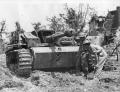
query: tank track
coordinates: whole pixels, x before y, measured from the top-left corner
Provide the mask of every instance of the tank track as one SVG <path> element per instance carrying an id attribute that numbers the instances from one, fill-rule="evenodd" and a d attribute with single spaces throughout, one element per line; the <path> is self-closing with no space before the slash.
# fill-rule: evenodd
<path id="1" fill-rule="evenodd" d="M 6 56 L 7 60 L 6 58 L 7 62 L 7 65 L 9 69 L 17 75 L 20 76 L 25 76 L 23 77 L 29 76 L 32 70 L 32 60 L 33 62 L 32 56 L 29 49 L 18 49 L 20 50 L 15 50 L 7 54 Z M 13 57 L 15 55 L 11 55 L 13 54 L 15 53 L 16 55 L 17 56 Z M 11 57 L 15 58 L 15 60 L 11 59 Z M 14 61 L 17 63 L 12 63 Z"/>
<path id="2" fill-rule="evenodd" d="M 32 68 L 32 57 L 30 51 L 26 49 L 22 49 L 18 50 L 18 63 L 17 67 L 16 71 L 17 69 L 16 73 L 21 76 L 29 76 L 31 72 Z"/>

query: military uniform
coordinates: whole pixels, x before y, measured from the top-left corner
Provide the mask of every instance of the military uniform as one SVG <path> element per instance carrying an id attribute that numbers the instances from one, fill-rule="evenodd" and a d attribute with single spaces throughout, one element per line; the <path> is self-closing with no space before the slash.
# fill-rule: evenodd
<path id="1" fill-rule="evenodd" d="M 97 74 L 98 75 L 102 69 L 105 62 L 107 58 L 107 54 L 104 49 L 100 46 L 98 45 L 90 44 L 90 41 L 87 40 L 83 42 L 83 48 L 82 52 L 80 56 L 80 60 L 77 60 L 76 65 L 77 72 L 79 68 L 82 72 L 83 72 L 85 77 L 87 77 L 88 74 L 92 72 L 93 73 L 96 75 Z"/>

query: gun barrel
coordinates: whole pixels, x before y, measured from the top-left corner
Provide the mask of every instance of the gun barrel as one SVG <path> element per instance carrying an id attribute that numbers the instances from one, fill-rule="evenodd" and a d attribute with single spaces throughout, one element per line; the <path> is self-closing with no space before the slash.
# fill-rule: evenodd
<path id="1" fill-rule="evenodd" d="M 61 32 L 58 32 L 49 36 L 46 36 L 46 42 L 51 43 L 51 42 L 55 42 L 55 40 L 61 37 L 65 36 L 65 33 Z"/>

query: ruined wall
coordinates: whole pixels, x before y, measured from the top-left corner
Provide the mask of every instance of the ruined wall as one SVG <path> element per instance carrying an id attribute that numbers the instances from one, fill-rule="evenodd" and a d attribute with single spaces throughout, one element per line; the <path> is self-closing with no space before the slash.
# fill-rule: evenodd
<path id="1" fill-rule="evenodd" d="M 118 26 L 120 26 L 120 7 L 117 7 L 117 12 L 118 22 Z"/>

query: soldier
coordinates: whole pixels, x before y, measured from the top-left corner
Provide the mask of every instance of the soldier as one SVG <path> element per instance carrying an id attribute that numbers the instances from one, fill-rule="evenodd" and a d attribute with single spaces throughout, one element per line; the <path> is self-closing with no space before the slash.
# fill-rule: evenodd
<path id="1" fill-rule="evenodd" d="M 80 56 L 81 56 L 80 60 L 77 60 L 76 67 L 76 69 L 79 69 L 77 67 L 81 67 L 81 71 L 85 74 L 84 75 L 86 78 L 91 77 L 93 78 L 95 74 L 96 75 L 100 74 L 100 73 L 107 58 L 107 54 L 103 48 L 101 46 L 97 45 L 91 44 L 89 40 L 85 40 L 83 43 L 83 50 Z M 91 74 L 92 72 L 92 76 L 88 76 L 90 72 Z"/>

